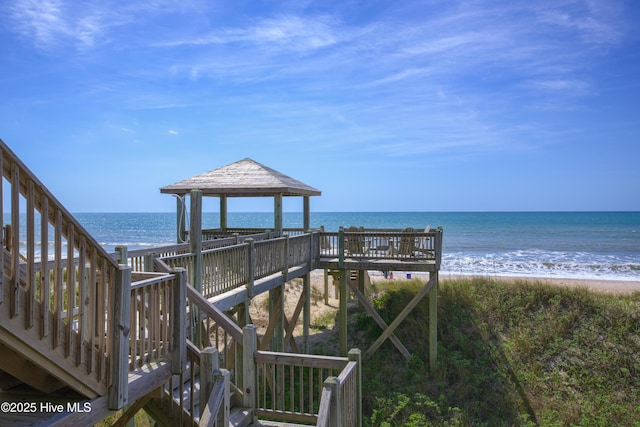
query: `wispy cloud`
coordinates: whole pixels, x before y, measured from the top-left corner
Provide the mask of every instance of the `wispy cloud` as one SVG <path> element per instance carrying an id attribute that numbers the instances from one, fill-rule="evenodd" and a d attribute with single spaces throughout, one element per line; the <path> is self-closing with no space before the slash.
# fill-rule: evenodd
<path id="1" fill-rule="evenodd" d="M 155 43 L 156 46 L 172 47 L 188 45 L 200 46 L 205 45 L 221 45 L 241 43 L 266 47 L 272 46 L 276 48 L 302 52 L 318 49 L 334 45 L 340 41 L 339 35 L 336 33 L 335 24 L 331 18 L 324 16 L 300 16 L 285 15 L 273 18 L 260 18 L 239 27 L 230 27 L 218 29 L 198 36 L 169 41 Z"/>
<path id="2" fill-rule="evenodd" d="M 175 130 L 168 130 L 168 133 L 172 135 L 179 135 L 179 132 Z"/>

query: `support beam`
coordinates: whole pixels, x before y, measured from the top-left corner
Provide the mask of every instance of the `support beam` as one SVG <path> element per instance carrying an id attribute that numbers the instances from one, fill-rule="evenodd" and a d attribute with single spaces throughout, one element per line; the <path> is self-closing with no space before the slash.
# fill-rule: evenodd
<path id="1" fill-rule="evenodd" d="M 408 315 L 432 288 L 436 287 L 437 282 L 436 277 L 430 277 L 430 280 L 422 289 L 407 305 L 398 315 L 396 318 L 376 341 L 372 345 L 364 356 L 367 357 L 374 353 Z"/>
<path id="2" fill-rule="evenodd" d="M 374 308 L 356 286 L 350 283 L 349 285 L 351 289 L 354 293 L 358 299 L 362 307 L 371 315 L 374 320 L 381 328 L 383 332 L 387 330 L 388 326 L 384 320 L 377 312 Z M 411 357 L 410 353 L 395 334 L 391 333 L 388 337 L 397 348 L 406 360 L 409 361 Z M 368 352 L 367 355 L 371 355 Z"/>
<path id="3" fill-rule="evenodd" d="M 221 195 L 220 198 L 220 227 L 223 233 L 226 233 L 227 228 L 228 224 L 228 217 L 227 196 L 225 195 Z"/>
<path id="4" fill-rule="evenodd" d="M 434 283 L 429 292 L 429 363 L 430 371 L 434 372 L 436 367 L 437 353 L 437 311 L 438 305 L 437 301 L 438 283 L 438 272 L 430 273 L 430 280 L 428 281 Z"/>
<path id="5" fill-rule="evenodd" d="M 310 227 L 310 196 L 304 196 L 303 199 L 303 227 L 305 232 L 309 231 Z"/>
<path id="6" fill-rule="evenodd" d="M 186 242 L 186 213 L 185 196 L 176 196 L 176 231 L 177 229 L 176 243 L 179 244 Z"/>
<path id="7" fill-rule="evenodd" d="M 340 356 L 347 356 L 347 302 L 349 293 L 347 289 L 348 275 L 349 271 L 342 269 L 340 271 L 340 288 L 339 311 L 339 338 Z"/>
<path id="8" fill-rule="evenodd" d="M 274 230 L 281 236 L 283 232 L 283 194 L 276 194 L 274 197 Z"/>

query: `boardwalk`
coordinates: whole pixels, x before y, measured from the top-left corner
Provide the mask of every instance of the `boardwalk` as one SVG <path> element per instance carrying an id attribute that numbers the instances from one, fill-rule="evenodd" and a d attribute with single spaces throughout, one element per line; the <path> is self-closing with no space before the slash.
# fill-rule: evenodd
<path id="1" fill-rule="evenodd" d="M 162 425 L 257 425 L 263 417 L 286 423 L 353 426 L 361 424 L 360 391 L 361 351 L 347 349 L 346 329 L 341 332 L 341 358 L 285 353 L 301 314 L 305 337 L 310 319 L 310 272 L 317 268 L 337 270 L 341 285 L 341 316 L 346 315 L 347 275 L 356 270 L 429 271 L 430 279 L 424 290 L 434 304 L 442 241 L 442 230 L 344 230 L 329 232 L 308 229 L 283 230 L 277 214 L 274 230 L 230 230 L 222 220 L 220 230 L 200 230 L 197 218 L 192 218 L 190 231 L 177 227 L 178 240 L 188 237 L 190 242 L 136 252 L 121 248 L 115 253 L 107 253 L 1 140 L 0 165 L 8 205 L 0 209 L 11 218 L 3 227 L 4 243 L 0 255 L 3 268 L 0 297 L 0 382 L 2 399 L 17 410 L 0 413 L 1 425 L 86 425 L 96 423 L 118 410 L 125 410 L 121 423 L 143 409 Z M 270 292 L 270 324 L 261 338 L 249 322 L 248 305 L 256 295 Z M 282 308 L 285 282 L 302 277 L 304 286 L 296 316 L 287 319 Z M 290 195 L 302 195 L 308 219 L 308 197 L 318 191 L 297 183 L 299 192 L 282 174 Z M 384 326 L 380 340 L 391 339 L 397 347 L 392 324 Z M 198 190 L 191 191 L 192 207 L 200 202 Z M 275 210 L 281 209 L 282 192 L 275 195 Z M 226 215 L 226 195 L 221 197 L 222 215 Z M 361 296 L 358 285 L 352 290 Z"/>

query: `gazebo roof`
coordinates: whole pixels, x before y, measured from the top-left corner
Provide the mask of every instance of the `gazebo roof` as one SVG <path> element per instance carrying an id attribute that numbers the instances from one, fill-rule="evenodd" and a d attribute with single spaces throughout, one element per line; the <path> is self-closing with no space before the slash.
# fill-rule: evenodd
<path id="1" fill-rule="evenodd" d="M 320 191 L 288 176 L 248 158 L 236 162 L 160 188 L 161 193 L 183 195 L 195 189 L 201 190 L 204 196 L 255 197 L 270 196 L 278 194 L 285 196 L 317 196 L 322 195 Z"/>

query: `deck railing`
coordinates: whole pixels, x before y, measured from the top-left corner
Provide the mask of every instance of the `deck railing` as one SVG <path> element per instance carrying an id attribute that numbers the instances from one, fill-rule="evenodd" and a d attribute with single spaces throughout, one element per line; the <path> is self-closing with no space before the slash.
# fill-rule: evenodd
<path id="1" fill-rule="evenodd" d="M 79 386 L 90 394 L 102 394 L 109 385 L 107 373 L 116 333 L 107 315 L 114 307 L 113 285 L 121 270 L 112 258 L 91 236 L 4 143 L 0 140 L 0 211 L 3 224 L 3 248 L 0 252 L 0 264 L 4 269 L 4 276 L 0 274 L 0 309 L 8 311 L 8 319 L 21 319 L 25 333 L 37 334 L 35 346 L 52 360 L 71 361 L 84 372 Z M 5 200 L 10 200 L 8 208 L 2 205 Z M 5 213 L 10 216 L 7 224 L 4 220 Z M 9 193 L 6 198 L 3 192 L 7 187 Z"/>
<path id="2" fill-rule="evenodd" d="M 136 283 L 132 285 L 131 267 L 119 264 L 112 254 L 107 253 L 0 139 L 0 213 L 3 243 L 0 253 L 0 265 L 4 270 L 0 277 L 0 311 L 6 311 L 2 327 L 29 344 L 31 351 L 41 354 L 40 360 L 51 360 L 56 366 L 43 368 L 67 371 L 66 383 L 90 398 L 108 394 L 109 408 L 118 409 L 127 404 L 129 372 L 149 363 L 170 359 L 173 371 L 181 369 L 183 356 L 180 343 L 185 341 L 179 323 L 184 321 L 180 313 L 184 311 L 184 297 L 180 301 L 180 290 L 186 282 L 183 272 L 149 276 L 133 275 Z M 10 195 L 5 199 L 3 192 L 8 187 Z M 8 199 L 10 203 L 6 211 L 3 201 Z M 5 212 L 9 217 L 8 223 L 4 221 Z"/>
<path id="3" fill-rule="evenodd" d="M 439 267 L 442 241 L 442 232 L 440 228 L 432 230 L 418 231 L 411 229 L 398 230 L 392 229 L 341 229 L 337 232 L 320 232 L 321 257 L 393 260 L 434 261 Z"/>

